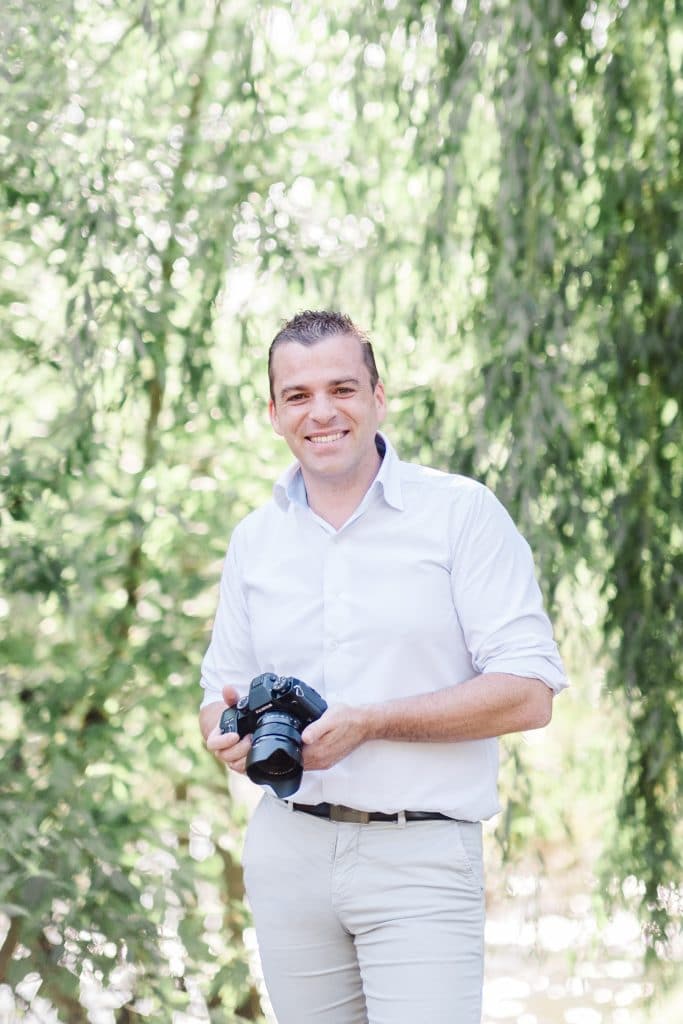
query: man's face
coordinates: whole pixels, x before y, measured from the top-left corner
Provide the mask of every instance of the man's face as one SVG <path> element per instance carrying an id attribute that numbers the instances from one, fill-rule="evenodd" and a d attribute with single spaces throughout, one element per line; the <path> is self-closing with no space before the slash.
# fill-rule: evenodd
<path id="1" fill-rule="evenodd" d="M 275 349 L 272 362 L 274 399 L 269 402 L 270 418 L 275 431 L 285 439 L 291 451 L 301 464 L 305 480 L 335 481 L 349 485 L 371 479 L 377 464 L 375 434 L 386 413 L 383 384 L 379 381 L 373 390 L 368 369 L 364 362 L 360 342 L 354 336 L 334 335 L 308 346 L 286 341 Z"/>

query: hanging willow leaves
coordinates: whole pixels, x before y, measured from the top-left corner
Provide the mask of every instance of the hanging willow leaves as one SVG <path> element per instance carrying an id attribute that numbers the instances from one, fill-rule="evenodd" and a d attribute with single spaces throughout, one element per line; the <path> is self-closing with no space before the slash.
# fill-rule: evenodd
<path id="1" fill-rule="evenodd" d="M 391 430 L 404 456 L 485 479 L 502 496 L 530 540 L 569 653 L 584 645 L 592 655 L 574 666 L 576 690 L 599 708 L 576 713 L 576 747 L 603 759 L 588 773 L 564 750 L 562 792 L 600 801 L 593 780 L 607 768 L 623 780 L 613 806 L 604 870 L 611 886 L 633 876 L 653 955 L 663 956 L 676 919 L 672 894 L 681 870 L 675 799 L 679 784 L 683 529 L 680 107 L 682 54 L 677 3 L 397 2 L 306 5 L 138 2 L 81 5 L 6 3 L 0 71 L 0 321 L 3 350 L 0 558 L 5 586 L 0 605 L 3 842 L 0 893 L 7 929 L 0 951 L 0 980 L 13 984 L 37 969 L 45 996 L 73 1023 L 87 1019 L 87 995 L 77 979 L 87 961 L 96 983 L 118 978 L 121 1022 L 142 1006 L 187 1008 L 198 987 L 214 1021 L 260 1014 L 240 934 L 246 921 L 239 872 L 240 813 L 198 740 L 196 684 L 227 535 L 235 521 L 268 496 L 273 471 L 288 461 L 265 417 L 267 345 L 282 318 L 303 307 L 340 306 L 371 331 L 388 382 Z M 543 842 L 562 845 L 546 822 L 559 817 L 571 836 L 572 814 L 530 806 L 533 778 L 507 778 L 506 841 L 545 820 Z M 604 720 L 620 725 L 624 737 L 600 739 Z M 514 748 L 509 766 L 522 773 L 524 753 Z M 582 620 L 584 589 L 592 600 L 590 623 Z"/>

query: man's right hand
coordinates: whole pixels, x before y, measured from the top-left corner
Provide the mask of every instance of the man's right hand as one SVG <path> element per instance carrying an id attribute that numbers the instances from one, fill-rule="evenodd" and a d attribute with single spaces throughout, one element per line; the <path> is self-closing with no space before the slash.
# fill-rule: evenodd
<path id="1" fill-rule="evenodd" d="M 236 732 L 222 734 L 220 730 L 220 720 L 224 707 L 217 705 L 210 705 L 204 709 L 205 714 L 212 713 L 215 723 L 206 736 L 206 745 L 216 758 L 233 770 L 244 775 L 246 771 L 246 759 L 251 747 L 251 735 L 240 738 Z M 234 707 L 239 699 L 239 694 L 233 687 L 225 686 L 222 692 L 226 707 Z"/>

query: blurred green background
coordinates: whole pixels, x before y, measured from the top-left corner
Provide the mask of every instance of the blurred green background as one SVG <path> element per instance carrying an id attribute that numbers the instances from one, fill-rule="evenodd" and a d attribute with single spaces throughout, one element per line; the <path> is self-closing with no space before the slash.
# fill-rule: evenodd
<path id="1" fill-rule="evenodd" d="M 629 1024 L 647 1017 L 672 1022 L 681 1011 L 680 991 L 670 984 L 680 952 L 680 827 L 676 803 L 681 762 L 683 382 L 680 158 L 683 37 L 680 0 L 488 0 L 250 3 L 239 0 L 7 0 L 0 25 L 0 284 L 2 340 L 0 499 L 0 737 L 0 1015 L 9 1020 L 106 1023 L 259 1020 L 263 1009 L 238 864 L 246 804 L 203 748 L 196 724 L 199 664 L 208 640 L 222 558 L 234 522 L 265 498 L 288 453 L 267 422 L 266 347 L 283 320 L 302 308 L 342 308 L 371 333 L 390 397 L 387 429 L 403 457 L 473 475 L 496 490 L 529 540 L 574 687 L 558 701 L 550 729 L 504 742 L 504 812 L 489 830 L 489 954 L 484 1018 L 531 1024 Z"/>

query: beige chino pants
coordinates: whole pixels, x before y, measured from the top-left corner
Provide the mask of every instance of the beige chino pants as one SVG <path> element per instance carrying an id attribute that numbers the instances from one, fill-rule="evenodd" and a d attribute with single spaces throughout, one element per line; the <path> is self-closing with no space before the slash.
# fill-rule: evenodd
<path id="1" fill-rule="evenodd" d="M 279 1024 L 473 1024 L 480 1023 L 483 974 L 484 898 L 480 824 L 438 820 L 401 823 L 339 824 L 291 810 L 266 794 L 249 823 L 244 852 L 245 886 L 253 914 L 266 985 Z"/>

